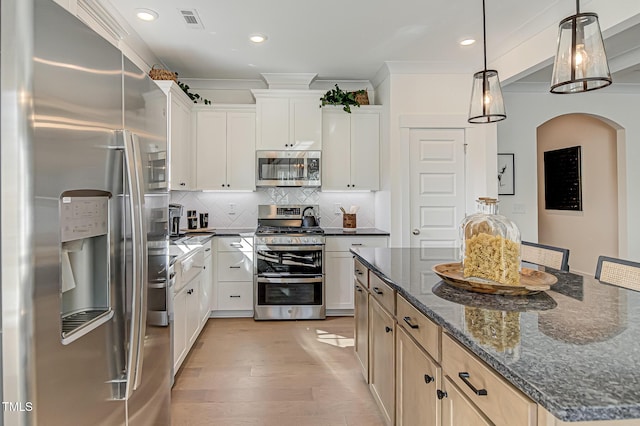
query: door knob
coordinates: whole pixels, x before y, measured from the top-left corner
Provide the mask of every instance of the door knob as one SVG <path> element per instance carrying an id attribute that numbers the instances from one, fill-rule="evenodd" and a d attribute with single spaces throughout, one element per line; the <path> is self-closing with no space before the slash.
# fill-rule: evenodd
<path id="1" fill-rule="evenodd" d="M 413 235 L 418 235 L 420 234 L 420 230 L 416 228 L 412 231 Z"/>

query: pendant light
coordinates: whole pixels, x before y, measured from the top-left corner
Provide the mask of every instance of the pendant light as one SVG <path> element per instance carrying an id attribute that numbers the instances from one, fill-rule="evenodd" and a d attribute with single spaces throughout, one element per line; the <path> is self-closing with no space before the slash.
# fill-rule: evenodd
<path id="1" fill-rule="evenodd" d="M 593 13 L 580 13 L 580 2 L 576 0 L 576 14 L 562 20 L 559 25 L 558 47 L 554 65 L 550 92 L 562 94 L 584 92 L 598 89 L 609 86 L 612 82 L 597 14 Z"/>
<path id="2" fill-rule="evenodd" d="M 500 121 L 506 119 L 506 114 L 497 70 L 487 70 L 485 4 L 485 0 L 483 0 L 483 35 L 484 57 L 484 70 L 474 74 L 468 123 L 488 123 Z"/>

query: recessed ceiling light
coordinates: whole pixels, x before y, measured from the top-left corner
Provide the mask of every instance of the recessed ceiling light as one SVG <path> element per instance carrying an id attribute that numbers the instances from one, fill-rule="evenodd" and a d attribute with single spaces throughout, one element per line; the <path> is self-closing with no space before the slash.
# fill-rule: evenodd
<path id="1" fill-rule="evenodd" d="M 475 43 L 477 41 L 474 39 L 468 38 L 470 39 L 465 39 L 461 41 L 460 40 L 460 45 L 465 46 L 471 45 Z"/>
<path id="2" fill-rule="evenodd" d="M 262 34 L 252 34 L 249 36 L 249 40 L 254 43 L 262 43 L 266 41 L 267 40 L 267 36 Z"/>
<path id="3" fill-rule="evenodd" d="M 158 13 L 153 10 L 149 9 L 148 9 L 138 8 L 140 9 L 136 9 L 136 16 L 140 19 L 144 21 L 152 21 L 156 20 L 159 16 Z"/>

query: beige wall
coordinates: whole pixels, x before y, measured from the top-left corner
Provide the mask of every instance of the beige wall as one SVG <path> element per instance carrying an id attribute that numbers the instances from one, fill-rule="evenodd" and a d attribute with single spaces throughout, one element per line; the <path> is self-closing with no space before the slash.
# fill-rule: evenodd
<path id="1" fill-rule="evenodd" d="M 538 214 L 538 243 L 562 247 L 570 249 L 569 262 L 572 270 L 590 275 L 594 274 L 598 255 L 618 256 L 618 212 L 616 132 L 613 128 L 599 119 L 583 114 L 569 114 L 552 119 L 537 128 Z M 544 191 L 544 152 L 573 146 L 581 146 L 582 166 L 582 191 L 583 211 L 545 210 Z"/>

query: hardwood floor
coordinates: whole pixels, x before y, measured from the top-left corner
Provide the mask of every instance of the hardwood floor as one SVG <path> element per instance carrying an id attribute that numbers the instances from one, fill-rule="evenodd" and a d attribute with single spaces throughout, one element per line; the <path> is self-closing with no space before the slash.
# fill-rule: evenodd
<path id="1" fill-rule="evenodd" d="M 363 378 L 353 352 L 353 317 L 341 317 L 318 321 L 267 321 L 257 322 L 252 319 L 210 319 L 178 374 L 172 392 L 172 425 L 259 426 L 372 426 L 383 425 L 382 418 Z"/>

